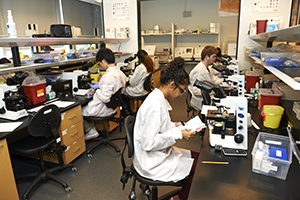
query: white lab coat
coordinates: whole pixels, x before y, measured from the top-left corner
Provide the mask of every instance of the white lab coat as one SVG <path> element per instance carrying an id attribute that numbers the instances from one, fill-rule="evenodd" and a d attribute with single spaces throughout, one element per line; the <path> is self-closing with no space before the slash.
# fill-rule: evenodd
<path id="1" fill-rule="evenodd" d="M 193 85 L 194 83 L 197 79 L 200 81 L 205 81 L 205 80 L 216 84 L 217 85 L 221 84 L 223 82 L 223 78 L 219 78 L 216 76 L 214 76 L 212 72 L 211 73 L 212 68 L 207 69 L 205 65 L 201 62 L 195 66 L 191 71 L 189 75 L 190 77 L 190 84 L 188 87 L 188 88 L 192 95 L 191 102 L 191 106 L 198 110 L 201 110 L 202 108 L 202 104 L 203 98 L 202 100 L 201 90 Z"/>
<path id="2" fill-rule="evenodd" d="M 193 159 L 189 150 L 181 149 L 173 146 L 176 142 L 177 139 L 182 139 L 182 134 L 179 128 L 175 127 L 175 123 L 171 122 L 169 112 L 172 108 L 160 90 L 155 88 L 148 96 L 139 109 L 136 118 L 134 130 L 134 156 L 133 163 L 135 168 L 140 175 L 153 180 L 168 181 L 172 181 L 176 182 L 185 178 L 190 172 L 193 163 Z"/>
<path id="3" fill-rule="evenodd" d="M 121 88 L 125 88 L 126 81 L 126 77 L 123 72 L 122 72 L 115 66 L 113 67 L 109 67 L 106 71 L 106 72 L 100 80 L 98 84 L 99 89 L 97 89 L 94 95 L 92 100 L 87 105 L 82 108 L 82 115 L 85 116 L 107 116 L 115 112 L 115 110 L 111 108 L 106 107 L 106 103 L 110 102 L 110 97 Z"/>
<path id="4" fill-rule="evenodd" d="M 140 96 L 145 95 L 149 92 L 145 90 L 143 85 L 144 85 L 145 78 L 149 75 L 146 68 L 142 62 L 141 64 L 137 66 L 132 76 L 131 76 L 129 81 L 130 85 L 126 87 L 125 91 L 124 93 L 130 96 Z"/>

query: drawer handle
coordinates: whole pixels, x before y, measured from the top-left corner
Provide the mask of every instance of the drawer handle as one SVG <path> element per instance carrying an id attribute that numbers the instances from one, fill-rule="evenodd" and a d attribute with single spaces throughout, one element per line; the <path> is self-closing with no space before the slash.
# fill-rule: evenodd
<path id="1" fill-rule="evenodd" d="M 78 131 L 72 135 L 70 136 L 72 137 L 76 136 L 79 132 Z"/>
<path id="2" fill-rule="evenodd" d="M 76 116 L 75 114 L 74 116 L 69 118 L 69 120 L 71 120 L 75 118 Z"/>
<path id="3" fill-rule="evenodd" d="M 73 151 L 73 153 L 77 153 L 80 149 L 80 147 L 75 151 Z"/>
<path id="4" fill-rule="evenodd" d="M 0 145 L 0 149 L 4 147 L 4 145 Z"/>

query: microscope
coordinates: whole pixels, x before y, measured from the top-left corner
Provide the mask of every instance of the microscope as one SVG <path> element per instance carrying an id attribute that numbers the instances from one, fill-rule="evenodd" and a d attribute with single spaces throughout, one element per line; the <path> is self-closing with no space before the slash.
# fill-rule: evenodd
<path id="1" fill-rule="evenodd" d="M 10 86 L 6 84 L 1 84 L 0 87 L 0 118 L 12 120 L 17 120 L 23 117 L 28 116 L 28 114 L 26 110 L 27 102 L 26 100 L 27 96 L 22 94 L 18 94 L 18 89 L 16 85 L 12 86 Z"/>
<path id="2" fill-rule="evenodd" d="M 207 105 L 203 105 L 201 113 L 205 115 L 209 124 L 214 128 L 209 128 L 209 142 L 212 147 L 220 146 L 223 148 L 240 149 L 247 150 L 247 145 L 248 133 L 247 121 L 248 105 L 246 97 L 232 96 L 227 96 L 222 89 L 222 88 L 208 81 L 203 81 L 195 80 L 194 86 L 200 89 L 203 95 L 211 93 L 213 90 L 214 95 L 211 101 L 216 105 L 211 107 L 211 102 Z"/>
<path id="3" fill-rule="evenodd" d="M 77 70 L 72 71 L 74 72 L 63 72 L 62 75 L 62 80 L 72 80 L 73 91 L 75 95 L 84 96 L 90 96 L 91 92 L 91 88 L 90 87 L 92 80 L 90 77 L 90 76 L 87 71 Z"/>
<path id="4" fill-rule="evenodd" d="M 238 75 L 234 73 L 236 72 L 230 69 L 226 66 L 222 65 L 213 65 L 212 68 L 216 70 L 222 74 L 224 78 L 223 85 L 230 86 L 222 89 L 227 90 L 226 94 L 230 96 L 236 96 L 243 97 L 245 93 L 244 90 L 245 92 L 244 86 L 245 88 L 245 79 L 244 75 Z"/>

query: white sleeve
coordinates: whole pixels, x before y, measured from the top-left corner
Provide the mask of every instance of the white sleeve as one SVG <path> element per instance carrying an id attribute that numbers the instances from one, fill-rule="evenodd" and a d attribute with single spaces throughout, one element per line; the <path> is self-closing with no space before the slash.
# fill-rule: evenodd
<path id="1" fill-rule="evenodd" d="M 142 81 L 143 77 L 143 66 L 140 66 L 143 64 L 139 64 L 141 65 L 137 66 L 135 70 L 133 75 L 131 77 L 129 81 L 130 85 L 131 86 L 135 86 L 137 85 Z"/>
<path id="2" fill-rule="evenodd" d="M 110 97 L 112 96 L 114 92 L 115 80 L 109 73 L 106 73 L 100 80 L 99 85 L 99 89 L 97 89 L 95 94 L 99 100 L 105 103 L 108 103 L 110 101 Z"/>
<path id="3" fill-rule="evenodd" d="M 161 113 L 160 109 L 156 109 L 158 108 L 156 106 L 155 109 L 148 109 L 148 111 L 143 113 L 144 115 L 146 112 L 146 116 L 143 116 L 143 120 L 142 118 L 139 125 L 139 130 L 141 131 L 140 136 L 141 147 L 146 151 L 151 151 L 162 150 L 171 146 L 176 143 L 177 138 L 178 139 L 182 139 L 182 134 L 179 128 L 177 127 L 170 127 L 170 129 L 165 132 L 160 132 L 160 129 L 162 122 L 163 119 L 160 119 Z"/>

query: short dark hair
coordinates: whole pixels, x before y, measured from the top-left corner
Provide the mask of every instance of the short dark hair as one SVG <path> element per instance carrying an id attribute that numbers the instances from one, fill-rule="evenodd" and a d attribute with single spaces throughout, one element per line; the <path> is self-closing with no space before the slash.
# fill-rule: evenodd
<path id="1" fill-rule="evenodd" d="M 99 61 L 101 62 L 104 58 L 108 64 L 112 64 L 115 63 L 115 57 L 113 51 L 107 48 L 100 48 L 102 49 L 98 50 L 96 57 L 96 61 L 99 62 Z"/>
<path id="2" fill-rule="evenodd" d="M 215 47 L 208 45 L 209 46 L 205 46 L 201 53 L 201 60 L 204 60 L 206 56 L 210 56 L 209 57 L 214 54 L 217 54 L 218 52 L 218 51 Z"/>
<path id="3" fill-rule="evenodd" d="M 187 72 L 185 71 L 184 66 L 185 68 L 185 63 L 184 59 L 180 57 L 176 57 L 173 61 L 171 61 L 169 65 L 165 66 L 161 71 L 160 84 L 162 85 L 166 85 L 170 82 L 173 81 L 178 84 L 184 85 L 187 84 L 187 85 L 190 84 L 189 76 Z"/>
<path id="4" fill-rule="evenodd" d="M 12 63 L 8 60 L 8 59 L 4 57 L 5 58 L 1 58 L 0 60 L 0 64 Z"/>

